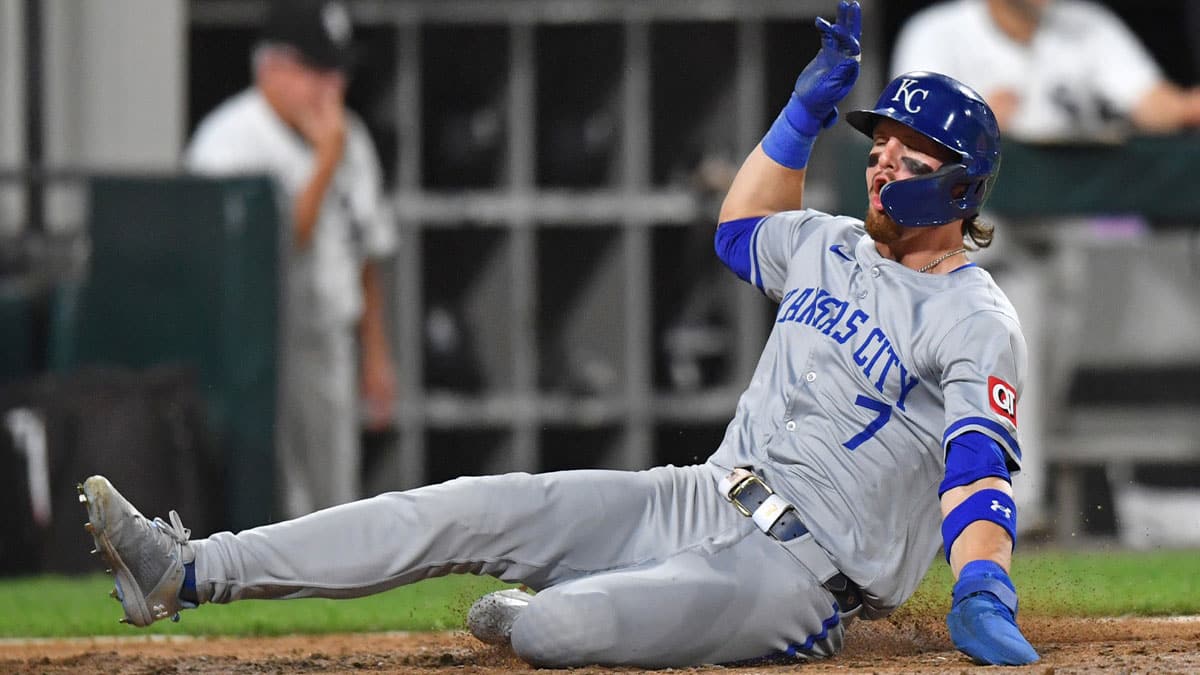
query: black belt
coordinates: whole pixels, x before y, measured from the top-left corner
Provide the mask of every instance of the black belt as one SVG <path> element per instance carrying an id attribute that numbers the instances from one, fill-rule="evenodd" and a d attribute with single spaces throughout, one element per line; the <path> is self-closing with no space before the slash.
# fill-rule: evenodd
<path id="1" fill-rule="evenodd" d="M 726 497 L 744 516 L 753 517 L 758 525 L 757 511 L 775 494 L 756 474 L 745 472 L 743 476 L 736 472 L 726 479 L 734 482 Z M 776 497 L 772 506 L 783 511 L 763 532 L 782 542 L 790 541 L 808 534 L 809 530 L 804 524 L 793 506 Z M 859 587 L 845 575 L 839 571 L 822 584 L 833 595 L 842 614 L 858 609 L 861 603 L 861 593 Z M 775 514 L 768 514 L 768 518 Z"/>

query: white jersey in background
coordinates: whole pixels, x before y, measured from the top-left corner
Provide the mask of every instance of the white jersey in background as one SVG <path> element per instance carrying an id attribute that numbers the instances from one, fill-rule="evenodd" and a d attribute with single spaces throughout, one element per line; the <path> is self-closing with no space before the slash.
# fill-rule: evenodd
<path id="1" fill-rule="evenodd" d="M 1030 44 L 1017 43 L 999 29 L 989 15 L 986 0 L 952 0 L 918 12 L 906 22 L 898 37 L 889 69 L 893 75 L 914 70 L 931 70 L 959 79 L 986 97 L 1000 88 L 1018 91 L 1024 98 L 1006 134 L 1024 141 L 1050 141 L 1113 136 L 1123 130 L 1130 112 L 1147 91 L 1164 79 L 1158 65 L 1140 41 L 1111 11 L 1099 5 L 1073 0 L 1051 1 Z"/>
<path id="2" fill-rule="evenodd" d="M 360 267 L 365 258 L 382 258 L 394 250 L 397 238 L 383 199 L 381 173 L 371 140 L 362 121 L 347 109 L 347 129 L 344 155 L 333 184 L 322 206 L 310 251 L 290 256 L 288 275 L 289 298 L 305 310 L 293 316 L 300 321 L 346 326 L 358 320 L 362 310 Z M 258 90 L 251 88 L 226 101 L 202 121 L 186 151 L 185 162 L 187 170 L 208 175 L 267 174 L 277 181 L 286 210 L 312 176 L 314 155 L 308 143 L 277 116 Z M 290 241 L 290 227 L 285 230 Z"/>

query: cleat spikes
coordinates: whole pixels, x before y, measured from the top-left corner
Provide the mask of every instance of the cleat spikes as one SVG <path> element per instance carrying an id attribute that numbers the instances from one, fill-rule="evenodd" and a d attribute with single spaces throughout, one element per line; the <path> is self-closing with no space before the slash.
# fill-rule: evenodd
<path id="1" fill-rule="evenodd" d="M 94 539 L 93 553 L 112 580 L 108 595 L 120 603 L 124 612 L 118 623 L 136 626 L 147 626 L 156 621 L 173 617 L 185 604 L 178 597 L 179 585 L 185 575 L 184 566 L 195 558 L 188 540 L 190 533 L 182 524 L 177 513 L 171 510 L 169 522 L 158 519 L 148 520 L 102 476 L 92 476 L 86 481 L 82 492 L 87 512 L 84 528 Z"/>
<path id="2" fill-rule="evenodd" d="M 180 615 L 178 612 L 171 616 L 171 621 L 177 624 L 180 620 Z"/>

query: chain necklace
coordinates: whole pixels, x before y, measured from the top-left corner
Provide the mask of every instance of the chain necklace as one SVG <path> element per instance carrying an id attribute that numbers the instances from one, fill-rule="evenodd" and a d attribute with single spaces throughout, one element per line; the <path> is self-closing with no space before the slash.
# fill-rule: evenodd
<path id="1" fill-rule="evenodd" d="M 917 270 L 918 273 L 923 273 L 932 269 L 945 260 L 959 254 L 965 253 L 968 251 L 964 246 L 946 253 L 938 257 L 929 263 Z"/>

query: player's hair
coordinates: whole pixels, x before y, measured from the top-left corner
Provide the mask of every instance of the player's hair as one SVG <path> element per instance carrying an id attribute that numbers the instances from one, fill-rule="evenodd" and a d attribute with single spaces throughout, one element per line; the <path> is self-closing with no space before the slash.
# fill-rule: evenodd
<path id="1" fill-rule="evenodd" d="M 251 72 L 256 73 L 267 57 L 269 52 L 274 46 L 268 43 L 260 41 L 254 45 L 250 56 Z"/>
<path id="2" fill-rule="evenodd" d="M 988 223 L 981 221 L 977 214 L 964 220 L 962 226 L 962 231 L 964 240 L 968 248 L 972 250 L 977 250 L 987 248 L 991 244 L 994 237 L 994 226 Z"/>
<path id="3" fill-rule="evenodd" d="M 261 40 L 254 45 L 250 56 L 251 72 L 256 73 L 269 59 L 283 57 L 296 61 L 303 61 L 299 51 L 293 46 L 273 41 Z"/>

